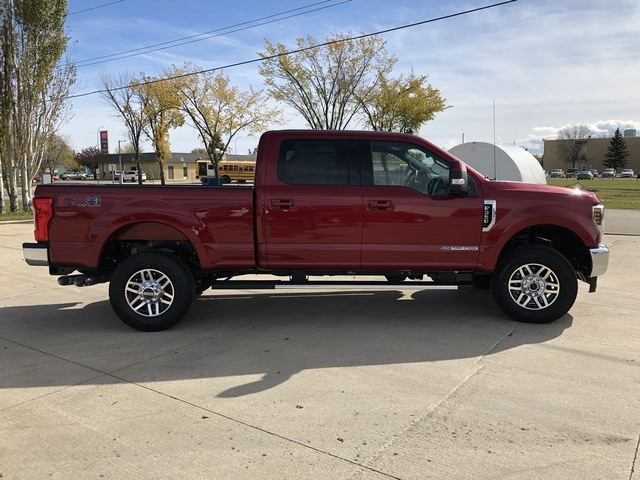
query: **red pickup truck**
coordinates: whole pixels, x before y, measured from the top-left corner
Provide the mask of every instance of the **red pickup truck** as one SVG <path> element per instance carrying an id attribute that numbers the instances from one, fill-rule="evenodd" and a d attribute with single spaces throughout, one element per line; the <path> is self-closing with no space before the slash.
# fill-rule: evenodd
<path id="1" fill-rule="evenodd" d="M 436 284 L 490 287 L 497 304 L 506 314 L 519 321 L 545 323 L 562 317 L 574 304 L 578 279 L 588 283 L 595 292 L 597 277 L 607 270 L 609 250 L 603 243 L 604 208 L 592 192 L 513 182 L 490 181 L 455 157 L 418 136 L 392 133 L 339 131 L 274 131 L 263 134 L 259 143 L 254 186 L 199 186 L 41 185 L 34 194 L 35 242 L 22 245 L 27 264 L 48 266 L 61 285 L 85 286 L 108 281 L 111 306 L 119 317 L 133 328 L 153 332 L 173 326 L 186 314 L 194 298 L 208 288 L 266 288 L 321 285 L 324 289 L 336 282 L 311 280 L 346 274 L 369 280 L 357 284 L 364 288 L 424 288 Z M 271 274 L 283 280 L 242 281 L 241 275 Z"/>

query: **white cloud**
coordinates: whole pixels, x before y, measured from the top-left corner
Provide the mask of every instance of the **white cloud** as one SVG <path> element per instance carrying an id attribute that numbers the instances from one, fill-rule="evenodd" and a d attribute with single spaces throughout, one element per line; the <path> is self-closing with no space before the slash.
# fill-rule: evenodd
<path id="1" fill-rule="evenodd" d="M 559 130 L 570 124 L 587 123 L 595 136 L 610 135 L 618 127 L 640 129 L 638 106 L 640 102 L 640 51 L 636 40 L 640 37 L 640 3 L 636 0 L 619 0 L 613 5 L 597 0 L 521 0 L 504 6 L 384 35 L 389 52 L 399 57 L 398 74 L 413 67 L 417 74 L 429 74 L 432 83 L 454 107 L 439 114 L 421 130 L 421 134 L 443 148 L 460 144 L 463 133 L 467 141 L 494 141 L 492 101 L 496 102 L 496 142 L 524 146 L 534 153 L 541 152 L 543 138 L 555 138 Z M 455 2 L 400 0 L 391 3 L 380 0 L 360 0 L 281 24 L 274 24 L 205 42 L 79 70 L 88 90 L 95 88 L 97 74 L 105 69 L 115 73 L 125 70 L 157 75 L 163 67 L 189 59 L 206 68 L 255 58 L 263 48 L 263 37 L 293 46 L 295 37 L 309 35 L 319 38 L 336 31 L 371 32 L 486 5 L 482 0 L 463 0 Z M 105 9 L 95 22 L 82 23 L 83 16 L 72 17 L 74 38 L 80 40 L 78 57 L 93 57 L 204 31 L 269 13 L 268 2 L 222 3 L 213 8 L 211 2 L 190 0 L 179 10 L 160 0 L 152 12 L 142 5 L 130 4 L 128 17 L 116 16 L 109 18 Z M 115 137 L 121 129 L 108 108 L 96 97 L 78 101 L 75 120 L 66 129 L 78 149 L 94 143 L 98 126 L 108 124 Z M 235 85 L 262 88 L 256 65 L 226 70 Z M 171 138 L 175 151 L 189 150 L 198 144 L 193 134 L 181 131 Z M 256 146 L 243 139 L 238 141 L 238 150 Z M 291 119 L 293 124 L 303 126 L 299 120 Z M 82 0 L 72 0 L 78 7 Z"/>

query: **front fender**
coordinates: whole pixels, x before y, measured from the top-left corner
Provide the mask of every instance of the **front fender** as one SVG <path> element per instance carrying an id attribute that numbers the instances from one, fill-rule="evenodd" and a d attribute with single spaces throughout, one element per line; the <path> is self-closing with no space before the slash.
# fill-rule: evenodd
<path id="1" fill-rule="evenodd" d="M 478 269 L 485 271 L 493 271 L 501 253 L 510 240 L 523 231 L 529 228 L 543 226 L 549 226 L 566 230 L 573 233 L 581 243 L 580 248 L 595 247 L 599 244 L 599 232 L 591 217 L 590 209 L 586 209 L 581 215 L 572 210 L 559 210 L 557 205 L 549 204 L 532 206 L 522 209 L 501 209 L 498 201 L 496 216 L 496 221 L 493 227 L 487 232 L 483 233 L 481 241 L 481 252 Z M 541 214 L 541 212 L 555 212 Z"/>

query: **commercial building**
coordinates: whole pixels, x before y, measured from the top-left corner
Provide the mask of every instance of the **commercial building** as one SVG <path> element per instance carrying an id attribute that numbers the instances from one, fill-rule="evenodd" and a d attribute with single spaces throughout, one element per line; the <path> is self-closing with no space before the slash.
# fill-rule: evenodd
<path id="1" fill-rule="evenodd" d="M 167 159 L 164 166 L 166 180 L 189 180 L 195 183 L 200 181 L 197 178 L 197 161 L 208 158 L 206 154 L 183 153 L 173 153 L 171 158 Z M 97 161 L 99 166 L 98 171 L 101 179 L 110 179 L 112 171 L 121 171 L 137 170 L 135 154 L 129 153 L 123 153 L 121 154 L 103 154 L 97 156 Z M 151 181 L 160 179 L 160 169 L 154 153 L 140 153 L 140 168 L 147 173 L 147 178 Z M 250 161 L 255 162 L 255 155 L 246 155 L 224 154 L 224 160 L 231 161 Z"/>
<path id="2" fill-rule="evenodd" d="M 582 169 L 597 169 L 600 173 L 605 167 L 604 162 L 606 153 L 611 141 L 611 137 L 607 138 L 589 138 L 581 141 L 579 158 L 575 168 Z M 554 169 L 561 169 L 565 170 L 574 166 L 564 159 L 560 152 L 560 140 L 545 140 L 544 145 L 544 151 L 542 163 L 544 169 L 548 172 Z M 640 137 L 635 136 L 635 130 L 625 131 L 624 139 L 629 153 L 627 160 L 627 168 L 631 168 L 637 172 L 640 168 Z"/>

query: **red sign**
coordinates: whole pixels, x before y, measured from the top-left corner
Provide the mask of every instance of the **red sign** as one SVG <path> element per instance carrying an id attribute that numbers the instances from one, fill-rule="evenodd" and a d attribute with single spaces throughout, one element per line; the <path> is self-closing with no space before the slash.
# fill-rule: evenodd
<path id="1" fill-rule="evenodd" d="M 102 154 L 107 154 L 109 153 L 108 140 L 108 131 L 100 131 L 100 150 Z"/>

